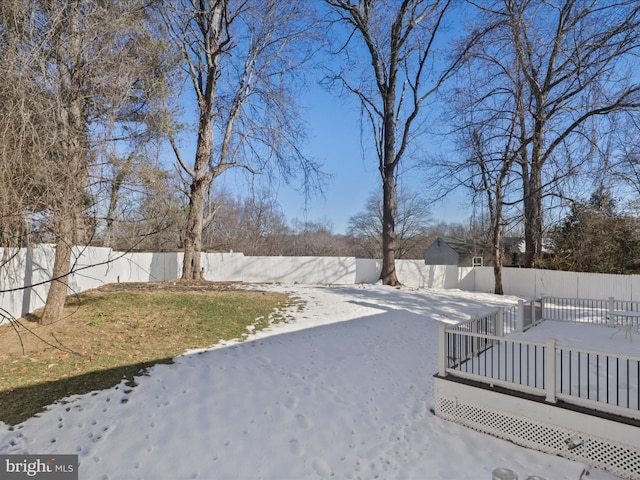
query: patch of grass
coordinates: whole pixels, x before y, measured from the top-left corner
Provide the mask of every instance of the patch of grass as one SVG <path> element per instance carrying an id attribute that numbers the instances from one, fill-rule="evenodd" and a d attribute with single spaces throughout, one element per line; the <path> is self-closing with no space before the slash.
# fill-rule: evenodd
<path id="1" fill-rule="evenodd" d="M 131 380 L 156 363 L 170 363 L 171 359 L 189 349 L 208 347 L 221 341 L 245 337 L 251 329 L 259 330 L 271 324 L 290 319 L 285 309 L 300 302 L 283 294 L 238 289 L 228 284 L 200 283 L 193 285 L 164 283 L 160 284 L 127 284 L 111 285 L 68 298 L 62 321 L 46 326 L 38 325 L 39 311 L 22 320 L 19 327 L 0 327 L 0 420 L 13 426 L 43 410 L 47 406 L 64 397 L 112 387 L 125 379 Z M 20 338 L 24 346 L 23 353 Z"/>

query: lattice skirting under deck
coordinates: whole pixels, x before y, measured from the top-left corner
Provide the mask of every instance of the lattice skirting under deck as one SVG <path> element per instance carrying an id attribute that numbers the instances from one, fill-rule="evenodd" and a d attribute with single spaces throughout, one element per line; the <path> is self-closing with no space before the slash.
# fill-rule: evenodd
<path id="1" fill-rule="evenodd" d="M 640 448 L 622 444 L 582 432 L 561 427 L 496 409 L 491 408 L 458 398 L 436 395 L 435 413 L 440 417 L 493 436 L 510 441 L 519 445 L 584 463 L 608 471 L 625 479 L 640 480 Z M 574 437 L 580 445 L 570 449 L 566 441 Z"/>

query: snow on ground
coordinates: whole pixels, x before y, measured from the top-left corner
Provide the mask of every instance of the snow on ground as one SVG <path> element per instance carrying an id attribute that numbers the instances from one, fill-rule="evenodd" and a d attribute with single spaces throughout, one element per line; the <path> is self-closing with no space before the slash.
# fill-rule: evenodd
<path id="1" fill-rule="evenodd" d="M 292 310 L 295 321 L 252 334 L 242 343 L 232 342 L 201 352 L 178 357 L 173 365 L 157 365 L 132 388 L 119 387 L 72 398 L 70 403 L 52 405 L 47 412 L 12 429 L 0 423 L 0 454 L 78 454 L 80 480 L 277 479 L 491 479 L 493 468 L 511 468 L 524 480 L 528 475 L 539 475 L 551 480 L 580 480 L 585 465 L 522 448 L 440 419 L 431 413 L 434 397 L 432 375 L 437 371 L 437 333 L 439 321 L 454 323 L 502 304 L 516 302 L 514 298 L 456 291 L 397 289 L 379 286 L 319 287 L 294 285 L 265 287 L 290 292 L 308 302 L 304 311 Z M 591 468 L 590 480 L 610 480 L 617 477 Z"/>
<path id="2" fill-rule="evenodd" d="M 533 328 L 523 333 L 514 333 L 509 336 L 518 339 L 524 339 L 535 342 L 544 342 L 549 338 L 555 338 L 558 345 L 572 346 L 600 352 L 614 352 L 621 355 L 640 356 L 640 331 L 634 328 L 628 332 L 623 329 L 613 328 L 603 324 L 597 325 L 548 320 Z"/>

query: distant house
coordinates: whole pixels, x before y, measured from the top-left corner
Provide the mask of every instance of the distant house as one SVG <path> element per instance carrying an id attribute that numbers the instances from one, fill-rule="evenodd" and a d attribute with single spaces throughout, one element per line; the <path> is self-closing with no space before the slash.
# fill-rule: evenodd
<path id="1" fill-rule="evenodd" d="M 437 237 L 424 253 L 424 260 L 426 265 L 442 265 L 473 266 L 480 266 L 484 265 L 484 257 L 489 251 L 482 242 L 474 242 L 452 237 Z"/>
<path id="2" fill-rule="evenodd" d="M 437 237 L 424 254 L 424 260 L 426 265 L 454 265 L 467 267 L 478 266 L 489 266 L 494 265 L 492 250 L 490 246 L 479 240 L 472 241 L 451 237 Z M 502 250 L 503 266 L 523 266 L 524 262 L 525 243 L 521 237 L 505 237 L 502 242 Z M 553 244 L 550 238 L 543 238 L 543 246 L 542 250 L 544 257 L 553 256 Z"/>

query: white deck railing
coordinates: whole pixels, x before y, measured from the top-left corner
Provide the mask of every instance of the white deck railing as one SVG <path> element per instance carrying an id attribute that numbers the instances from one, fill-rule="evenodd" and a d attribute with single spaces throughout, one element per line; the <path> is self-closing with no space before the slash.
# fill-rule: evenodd
<path id="1" fill-rule="evenodd" d="M 590 350 L 575 346 L 557 345 L 553 338 L 544 343 L 511 339 L 503 335 L 516 331 L 522 331 L 546 319 L 593 323 L 601 324 L 607 321 L 607 312 L 618 310 L 639 311 L 640 302 L 617 302 L 613 299 L 601 301 L 551 298 L 547 297 L 529 304 L 520 304 L 508 310 L 501 309 L 452 327 L 441 325 L 439 374 L 442 378 L 450 375 L 512 390 L 544 397 L 547 402 L 554 403 L 559 400 L 597 410 L 640 420 L 640 357 Z M 527 316 L 531 320 L 527 326 Z"/>
<path id="2" fill-rule="evenodd" d="M 607 321 L 607 313 L 615 311 L 640 312 L 640 302 L 620 300 L 611 297 L 607 299 L 583 299 L 551 297 L 544 297 L 540 300 L 542 304 L 542 317 L 546 320 L 571 321 L 571 322 L 605 324 Z"/>

